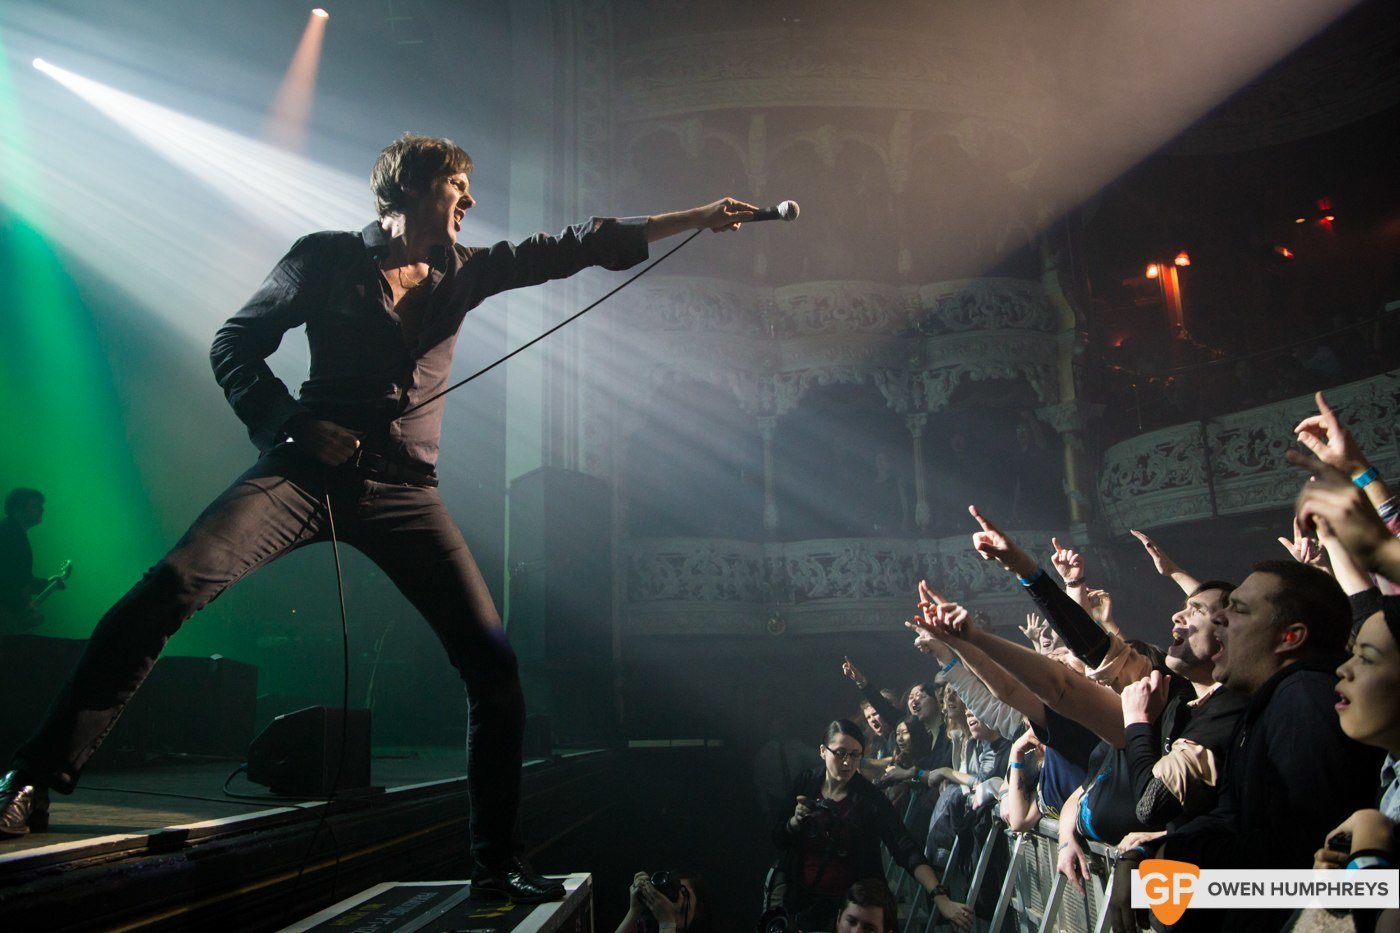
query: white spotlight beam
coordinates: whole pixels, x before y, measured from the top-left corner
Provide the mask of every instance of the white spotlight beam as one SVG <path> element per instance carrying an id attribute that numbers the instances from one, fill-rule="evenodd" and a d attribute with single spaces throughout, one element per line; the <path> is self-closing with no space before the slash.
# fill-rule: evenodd
<path id="1" fill-rule="evenodd" d="M 230 206 L 267 230 L 288 239 L 319 229 L 358 229 L 369 215 L 370 201 L 365 180 L 321 165 L 284 150 L 147 101 L 68 71 L 38 58 L 35 65 L 141 141 L 162 158 L 217 191 Z"/>

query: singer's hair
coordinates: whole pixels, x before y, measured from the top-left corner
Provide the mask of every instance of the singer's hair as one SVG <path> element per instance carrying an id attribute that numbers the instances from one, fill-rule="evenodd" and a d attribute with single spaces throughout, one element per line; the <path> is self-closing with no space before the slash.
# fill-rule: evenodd
<path id="1" fill-rule="evenodd" d="M 460 173 L 471 173 L 474 166 L 469 155 L 449 139 L 406 133 L 382 151 L 376 161 L 371 174 L 370 187 L 375 197 L 378 214 L 382 218 L 392 213 L 401 213 L 413 199 L 423 194 L 436 179 Z"/>

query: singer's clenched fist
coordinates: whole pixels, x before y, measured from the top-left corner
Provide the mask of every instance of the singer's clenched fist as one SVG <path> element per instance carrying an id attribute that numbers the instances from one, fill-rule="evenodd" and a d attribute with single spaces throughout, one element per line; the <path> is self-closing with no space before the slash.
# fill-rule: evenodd
<path id="1" fill-rule="evenodd" d="M 707 205 L 694 209 L 696 220 L 695 226 L 699 229 L 708 229 L 714 232 L 730 231 L 739 229 L 742 223 L 751 220 L 758 207 L 732 198 L 724 198 Z"/>

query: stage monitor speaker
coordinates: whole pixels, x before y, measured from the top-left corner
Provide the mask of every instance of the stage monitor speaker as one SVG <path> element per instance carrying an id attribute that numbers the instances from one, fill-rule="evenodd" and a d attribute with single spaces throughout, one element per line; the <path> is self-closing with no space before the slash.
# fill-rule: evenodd
<path id="1" fill-rule="evenodd" d="M 277 795 L 292 797 L 325 797 L 368 788 L 370 784 L 370 710 L 313 706 L 276 717 L 248 746 L 247 776 L 250 781 L 267 786 Z"/>

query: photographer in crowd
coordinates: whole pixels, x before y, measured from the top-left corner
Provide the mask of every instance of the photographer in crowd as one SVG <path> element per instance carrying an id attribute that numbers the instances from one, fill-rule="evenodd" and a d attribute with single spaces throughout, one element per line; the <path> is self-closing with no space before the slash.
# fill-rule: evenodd
<path id="1" fill-rule="evenodd" d="M 828 726 L 820 750 L 824 767 L 800 774 L 792 789 L 793 810 L 773 827 L 773 841 L 781 853 L 781 904 L 800 930 L 832 930 L 852 884 L 861 879 L 884 877 L 879 848 L 883 844 L 895 862 L 910 873 L 925 892 L 935 910 L 958 928 L 968 928 L 972 918 L 967 906 L 952 900 L 923 855 L 921 844 L 907 831 L 895 809 L 880 790 L 859 773 L 865 738 L 861 729 L 849 720 L 835 720 Z M 778 890 L 769 890 L 769 902 L 780 899 Z"/>
<path id="2" fill-rule="evenodd" d="M 687 871 L 664 871 L 651 874 L 639 872 L 634 876 L 629 893 L 629 909 L 614 933 L 715 933 L 711 919 L 712 908 L 708 885 L 700 875 Z"/>

